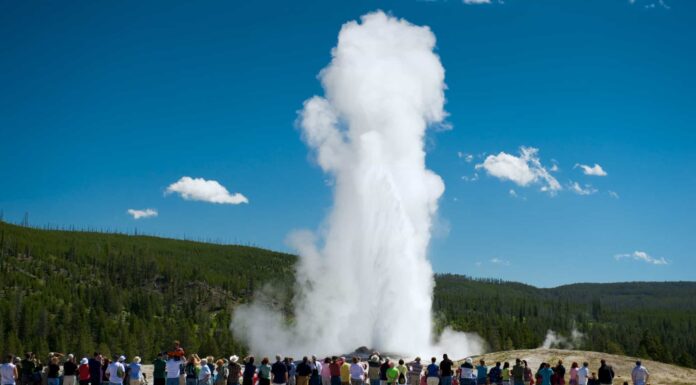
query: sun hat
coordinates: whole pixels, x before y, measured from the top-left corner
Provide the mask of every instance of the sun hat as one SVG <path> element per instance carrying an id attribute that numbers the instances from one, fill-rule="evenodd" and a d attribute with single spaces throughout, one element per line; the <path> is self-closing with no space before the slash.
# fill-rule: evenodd
<path id="1" fill-rule="evenodd" d="M 88 359 L 85 357 L 81 359 L 80 362 L 83 365 L 88 364 Z"/>
<path id="2" fill-rule="evenodd" d="M 135 356 L 137 357 L 134 357 L 133 362 L 138 363 L 142 362 L 141 361 L 141 358 L 139 356 Z"/>
<path id="3" fill-rule="evenodd" d="M 120 362 L 124 362 L 126 359 L 126 357 L 122 355 L 118 358 L 119 363 Z"/>
<path id="4" fill-rule="evenodd" d="M 229 357 L 229 361 L 235 363 L 238 361 L 239 357 L 235 355 L 233 355 Z"/>

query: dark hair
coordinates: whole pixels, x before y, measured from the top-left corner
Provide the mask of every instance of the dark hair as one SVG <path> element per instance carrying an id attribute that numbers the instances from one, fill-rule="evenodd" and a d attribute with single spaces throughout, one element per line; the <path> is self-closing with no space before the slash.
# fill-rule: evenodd
<path id="1" fill-rule="evenodd" d="M 399 365 L 403 365 L 404 364 L 404 360 L 402 359 L 401 359 L 398 361 Z"/>
<path id="2" fill-rule="evenodd" d="M 436 361 L 436 357 L 432 357 L 431 360 L 432 363 L 435 363 Z"/>
<path id="3" fill-rule="evenodd" d="M 496 367 L 499 367 L 501 364 L 501 362 L 496 362 Z"/>
<path id="4" fill-rule="evenodd" d="M 8 363 L 12 363 L 12 362 L 14 358 L 15 357 L 11 354 L 7 354 L 6 357 L 6 362 Z"/>
<path id="5" fill-rule="evenodd" d="M 328 357 L 327 356 L 324 360 L 324 363 L 329 364 L 327 363 L 331 363 L 331 359 Z"/>
<path id="6" fill-rule="evenodd" d="M 508 368 L 510 366 L 509 363 L 510 362 L 505 362 L 503 367 L 506 368 Z"/>
<path id="7" fill-rule="evenodd" d="M 578 367 L 578 363 L 576 362 L 572 362 L 571 367 L 572 368 L 576 368 Z"/>
<path id="8" fill-rule="evenodd" d="M 588 362 L 584 362 L 583 365 L 584 367 L 588 367 L 589 365 L 589 363 Z"/>
<path id="9" fill-rule="evenodd" d="M 352 358 L 352 362 L 354 363 L 358 363 L 358 358 L 357 356 L 353 356 Z"/>
<path id="10" fill-rule="evenodd" d="M 308 357 L 306 356 L 304 356 L 302 360 L 302 362 L 307 363 L 308 361 Z"/>
<path id="11" fill-rule="evenodd" d="M 448 355 L 447 354 L 443 354 L 443 359 L 448 359 Z"/>
<path id="12" fill-rule="evenodd" d="M 263 357 L 262 361 L 261 362 L 262 365 L 268 364 L 269 362 L 269 358 L 267 357 Z"/>

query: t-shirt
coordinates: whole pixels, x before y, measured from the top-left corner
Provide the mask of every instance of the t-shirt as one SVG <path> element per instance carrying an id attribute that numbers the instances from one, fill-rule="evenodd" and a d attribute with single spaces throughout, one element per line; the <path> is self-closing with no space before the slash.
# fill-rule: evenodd
<path id="1" fill-rule="evenodd" d="M 81 381 L 85 381 L 90 380 L 90 369 L 88 364 L 83 364 L 78 367 L 79 376 L 79 380 Z"/>
<path id="2" fill-rule="evenodd" d="M 285 364 L 288 371 L 288 376 L 291 378 L 296 376 L 296 366 L 294 362 L 290 362 Z"/>
<path id="3" fill-rule="evenodd" d="M 90 358 L 88 362 L 88 363 L 90 370 L 90 378 L 94 380 L 99 380 L 99 382 L 101 382 L 102 376 L 102 365 L 101 361 L 95 358 Z"/>
<path id="4" fill-rule="evenodd" d="M 167 378 L 178 378 L 180 374 L 181 370 L 181 361 L 175 361 L 174 359 L 170 359 L 166 361 L 166 370 Z"/>
<path id="5" fill-rule="evenodd" d="M 428 365 L 426 369 L 427 373 L 427 377 L 439 377 L 439 368 L 437 364 L 431 363 L 432 364 Z"/>
<path id="6" fill-rule="evenodd" d="M 166 378 L 166 373 L 167 363 L 165 360 L 157 358 L 154 362 L 153 377 L 161 379 L 162 378 Z"/>
<path id="7" fill-rule="evenodd" d="M 277 361 L 272 365 L 271 372 L 273 375 L 273 383 L 278 384 L 282 384 L 286 383 L 286 374 L 288 373 L 287 366 L 283 362 Z"/>
<path id="8" fill-rule="evenodd" d="M 211 371 L 209 366 L 207 365 L 202 365 L 202 366 L 198 375 L 199 382 L 200 381 L 209 379 L 211 376 Z"/>
<path id="9" fill-rule="evenodd" d="M 359 364 L 358 363 L 354 363 L 350 365 L 350 375 L 351 379 L 359 380 L 363 380 L 365 372 L 365 368 Z"/>
<path id="10" fill-rule="evenodd" d="M 523 381 L 524 377 L 524 367 L 521 365 L 517 365 L 517 364 L 513 366 L 512 371 L 512 375 L 513 379 L 519 381 Z"/>
<path id="11" fill-rule="evenodd" d="M 502 371 L 502 380 L 505 381 L 509 381 L 510 379 L 510 371 L 509 367 L 507 368 L 503 368 Z"/>
<path id="12" fill-rule="evenodd" d="M 312 369 L 311 367 L 308 363 L 302 362 L 297 365 L 296 371 L 298 376 L 308 376 L 312 373 Z"/>
<path id="13" fill-rule="evenodd" d="M 542 379 L 541 385 L 551 385 L 551 377 L 553 376 L 554 372 L 551 368 L 542 368 L 539 373 Z"/>
<path id="14" fill-rule="evenodd" d="M 332 377 L 336 377 L 340 376 L 340 364 L 337 362 L 332 362 L 329 364 L 329 368 L 330 374 Z"/>
<path id="15" fill-rule="evenodd" d="M 341 382 L 347 383 L 350 382 L 350 367 L 351 365 L 346 362 L 345 362 L 341 365 L 340 372 Z"/>
<path id="16" fill-rule="evenodd" d="M 387 369 L 386 373 L 387 379 L 387 383 L 392 384 L 396 383 L 397 380 L 399 375 L 399 371 L 395 367 L 391 367 Z"/>
<path id="17" fill-rule="evenodd" d="M 108 366 L 107 371 L 109 374 L 109 382 L 111 383 L 122 384 L 124 378 L 125 373 L 125 369 L 123 365 L 119 362 L 113 362 Z M 120 378 L 119 375 L 119 370 L 120 372 Z"/>
<path id="18" fill-rule="evenodd" d="M 420 376 L 421 372 L 422 372 L 423 368 L 422 364 L 418 361 L 415 361 L 410 363 L 410 367 L 409 374 L 414 376 L 416 375 Z"/>
<path id="19" fill-rule="evenodd" d="M 58 364 L 54 364 L 52 363 L 48 365 L 48 369 L 47 376 L 49 378 L 58 378 L 59 376 L 60 368 Z"/>
<path id="20" fill-rule="evenodd" d="M 201 368 L 199 367 L 195 364 L 191 362 L 190 362 L 186 364 L 184 368 L 187 380 L 188 379 L 198 379 L 198 375 L 200 371 Z"/>
<path id="21" fill-rule="evenodd" d="M 130 367 L 129 378 L 132 380 L 140 380 L 141 378 L 141 365 L 142 364 L 133 362 L 128 366 Z"/>
<path id="22" fill-rule="evenodd" d="M 598 378 L 600 383 L 603 384 L 611 384 L 613 383 L 614 373 L 612 366 L 608 365 L 604 365 L 599 367 L 598 374 Z"/>
<path id="23" fill-rule="evenodd" d="M 478 365 L 477 367 L 476 365 L 477 374 L 477 378 L 480 379 L 486 379 L 488 371 L 488 370 L 487 366 L 483 365 Z"/>
<path id="24" fill-rule="evenodd" d="M 444 359 L 440 364 L 440 368 L 443 376 L 445 377 L 454 375 L 453 374 L 452 367 L 453 366 L 453 362 L 452 361 L 448 359 Z"/>
<path id="25" fill-rule="evenodd" d="M 322 365 L 320 372 L 320 376 L 324 378 L 329 378 L 331 377 L 330 364 L 326 364 Z"/>
<path id="26" fill-rule="evenodd" d="M 76 363 L 71 361 L 66 361 L 63 367 L 63 374 L 66 376 L 72 376 L 76 375 L 77 371 L 77 365 Z"/>
<path id="27" fill-rule="evenodd" d="M 577 376 L 578 374 L 578 385 L 587 385 L 588 380 L 590 373 L 589 374 L 589 369 L 587 367 L 583 367 L 578 370 Z"/>
<path id="28" fill-rule="evenodd" d="M 636 366 L 632 371 L 632 378 L 635 383 L 645 383 L 649 374 L 646 368 L 642 366 Z"/>
<path id="29" fill-rule="evenodd" d="M 256 371 L 256 366 L 251 363 L 246 363 L 244 367 L 243 378 L 248 379 L 253 379 L 254 375 Z"/>
<path id="30" fill-rule="evenodd" d="M 460 378 L 463 379 L 470 379 L 475 378 L 473 367 L 473 365 L 469 363 L 466 362 L 460 366 Z"/>
<path id="31" fill-rule="evenodd" d="M 15 385 L 15 365 L 11 363 L 5 363 L 0 366 L 0 379 L 3 385 Z"/>
<path id="32" fill-rule="evenodd" d="M 258 369 L 259 377 L 262 378 L 266 379 L 270 379 L 271 369 L 271 365 L 267 364 L 261 364 Z"/>
<path id="33" fill-rule="evenodd" d="M 389 364 L 386 360 L 380 367 L 380 380 L 385 381 L 387 381 L 387 372 L 389 368 Z"/>
<path id="34" fill-rule="evenodd" d="M 22 360 L 21 361 L 21 371 L 23 375 L 32 375 L 36 366 L 36 362 L 33 360 L 28 359 L 24 359 Z"/>
<path id="35" fill-rule="evenodd" d="M 240 364 L 236 362 L 231 362 L 228 366 L 228 378 L 227 376 L 228 383 L 234 384 L 238 383 L 239 378 L 242 372 L 242 369 Z"/>
<path id="36" fill-rule="evenodd" d="M 496 367 L 491 368 L 489 372 L 489 378 L 491 383 L 497 383 L 501 381 L 501 368 L 498 366 L 494 366 Z"/>

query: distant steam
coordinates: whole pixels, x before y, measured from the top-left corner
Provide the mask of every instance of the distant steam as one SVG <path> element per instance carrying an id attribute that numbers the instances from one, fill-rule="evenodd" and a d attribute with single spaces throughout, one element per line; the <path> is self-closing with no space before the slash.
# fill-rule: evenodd
<path id="1" fill-rule="evenodd" d="M 309 353 L 326 354 L 350 351 L 361 346 L 399 353 L 424 355 L 444 350 L 459 358 L 480 350 L 480 339 L 447 329 L 440 338 L 434 338 L 432 316 L 433 273 L 426 255 L 439 198 L 445 190 L 442 179 L 425 166 L 424 136 L 428 127 L 442 123 L 444 117 L 444 69 L 434 51 L 435 37 L 428 27 L 420 27 L 376 11 L 342 26 L 330 63 L 319 75 L 326 95 L 309 98 L 300 112 L 299 121 L 304 140 L 315 153 L 318 164 L 334 181 L 334 205 L 323 230 L 318 236 L 304 230 L 290 236 L 301 257 L 297 265 L 297 293 L 293 300 L 294 318 L 290 322 L 258 301 L 237 309 L 231 327 L 258 354 L 284 353 L 299 356 Z"/>
<path id="2" fill-rule="evenodd" d="M 550 329 L 548 330 L 543 343 L 541 347 L 547 349 L 551 348 L 570 349 L 576 349 L 580 347 L 584 339 L 585 335 L 577 330 L 578 329 L 573 328 L 569 336 L 565 336 L 560 334 Z"/>

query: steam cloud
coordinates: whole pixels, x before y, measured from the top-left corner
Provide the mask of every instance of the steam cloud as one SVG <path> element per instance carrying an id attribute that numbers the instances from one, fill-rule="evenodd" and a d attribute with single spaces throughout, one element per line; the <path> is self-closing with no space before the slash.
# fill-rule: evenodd
<path id="1" fill-rule="evenodd" d="M 575 328 L 573 328 L 570 335 L 566 337 L 550 329 L 548 330 L 541 348 L 549 349 L 551 348 L 570 349 L 579 348 L 581 345 L 585 336 L 584 334 L 580 332 Z"/>
<path id="2" fill-rule="evenodd" d="M 314 96 L 306 101 L 298 119 L 304 140 L 315 153 L 318 165 L 334 179 L 334 206 L 319 237 L 307 231 L 298 232 L 289 237 L 301 256 L 297 266 L 297 292 L 293 300 L 294 318 L 291 323 L 259 301 L 237 308 L 231 325 L 237 336 L 245 339 L 255 354 L 327 354 L 347 352 L 361 346 L 398 353 L 423 355 L 447 350 L 450 355 L 462 357 L 480 350 L 481 338 L 447 330 L 434 342 L 432 312 L 433 272 L 426 255 L 439 198 L 444 191 L 443 180 L 425 166 L 424 135 L 428 127 L 442 122 L 446 115 L 444 108 L 444 69 L 434 51 L 435 37 L 428 27 L 419 27 L 376 11 L 343 25 L 329 65 L 319 73 L 326 97 Z"/>

